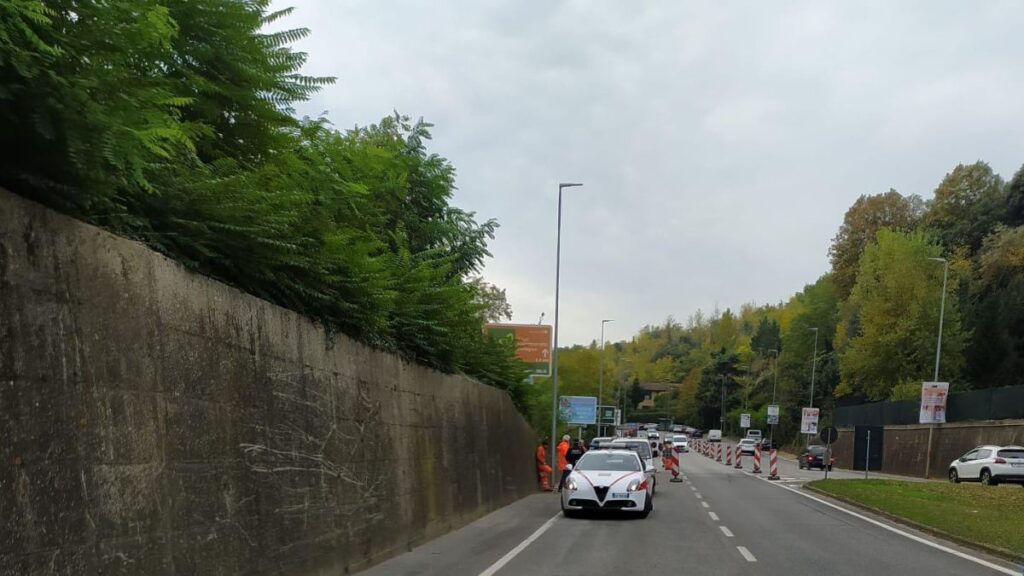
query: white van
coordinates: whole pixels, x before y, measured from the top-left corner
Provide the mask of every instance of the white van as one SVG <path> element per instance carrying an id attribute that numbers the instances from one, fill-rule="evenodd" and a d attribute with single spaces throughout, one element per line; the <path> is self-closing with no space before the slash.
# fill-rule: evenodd
<path id="1" fill-rule="evenodd" d="M 707 438 L 709 442 L 721 442 L 722 436 L 722 431 L 719 429 L 713 429 L 708 431 L 708 436 Z"/>
<path id="2" fill-rule="evenodd" d="M 755 429 L 749 429 L 747 433 L 746 437 L 755 440 L 759 442 L 762 440 L 762 434 L 761 430 Z"/>

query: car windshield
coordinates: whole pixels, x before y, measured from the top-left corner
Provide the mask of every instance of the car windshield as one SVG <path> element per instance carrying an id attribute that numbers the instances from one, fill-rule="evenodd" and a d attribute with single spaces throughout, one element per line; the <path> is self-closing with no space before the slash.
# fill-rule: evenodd
<path id="1" fill-rule="evenodd" d="M 751 445 L 756 443 L 757 442 L 753 439 L 748 438 L 740 441 L 741 444 L 747 445 Z"/>
<path id="2" fill-rule="evenodd" d="M 574 469 L 580 471 L 640 471 L 639 462 L 635 457 L 628 455 L 619 453 L 597 452 L 590 452 L 581 457 Z"/>
<path id="3" fill-rule="evenodd" d="M 637 441 L 632 441 L 630 442 L 616 442 L 612 444 L 612 448 L 619 448 L 619 447 L 632 450 L 636 452 L 643 458 L 648 459 L 653 457 L 648 443 Z"/>
<path id="4" fill-rule="evenodd" d="M 1003 449 L 998 451 L 998 455 L 999 457 L 1015 459 L 1024 459 L 1024 449 Z"/>

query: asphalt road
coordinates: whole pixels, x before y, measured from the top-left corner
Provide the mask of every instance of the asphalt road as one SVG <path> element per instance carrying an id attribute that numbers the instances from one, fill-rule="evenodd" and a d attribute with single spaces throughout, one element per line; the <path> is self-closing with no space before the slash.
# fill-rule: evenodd
<path id="1" fill-rule="evenodd" d="M 780 468 L 781 482 L 773 482 L 690 453 L 681 459 L 685 482 L 670 483 L 668 473 L 659 471 L 654 512 L 645 520 L 614 516 L 567 519 L 560 515 L 557 494 L 537 494 L 493 513 L 467 526 L 359 574 L 366 576 L 536 576 L 655 575 L 659 574 L 829 576 L 912 576 L 1021 574 L 1021 569 L 973 551 L 862 514 L 858 517 L 831 506 L 800 489 L 799 484 L 822 473 Z M 896 532 L 875 524 L 871 520 L 893 528 Z M 925 541 L 946 548 L 938 550 Z"/>

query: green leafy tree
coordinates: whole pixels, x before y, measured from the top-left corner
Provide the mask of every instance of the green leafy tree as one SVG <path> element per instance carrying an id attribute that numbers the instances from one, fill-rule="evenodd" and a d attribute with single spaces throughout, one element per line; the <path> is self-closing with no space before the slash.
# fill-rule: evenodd
<path id="1" fill-rule="evenodd" d="M 755 350 L 766 355 L 768 350 L 780 350 L 781 346 L 781 330 L 778 322 L 767 317 L 762 317 L 758 324 L 751 341 L 750 347 Z"/>
<path id="2" fill-rule="evenodd" d="M 712 354 L 711 363 L 703 369 L 696 396 L 699 403 L 699 411 L 703 428 L 717 428 L 720 421 L 724 395 L 725 401 L 725 413 L 736 403 L 733 395 L 737 387 L 737 379 L 741 373 L 737 365 L 739 360 L 734 352 L 723 348 Z"/>
<path id="3" fill-rule="evenodd" d="M 1001 229 L 986 239 L 977 259 L 977 267 L 971 287 L 970 323 L 973 335 L 967 351 L 968 372 L 975 387 L 1006 386 L 1024 384 L 1024 227 Z"/>
<path id="4" fill-rule="evenodd" d="M 988 164 L 980 161 L 969 165 L 960 164 L 944 178 L 935 191 L 935 196 L 923 218 L 923 225 L 938 238 L 945 247 L 951 250 L 957 247 L 965 247 L 972 253 L 979 249 L 985 236 L 992 232 L 1006 217 L 1007 190 L 1001 177 L 993 172 Z"/>
<path id="5" fill-rule="evenodd" d="M 840 370 L 844 391 L 859 393 L 872 400 L 889 398 L 894 388 L 903 383 L 930 379 L 932 375 L 942 282 L 942 265 L 930 260 L 941 255 L 941 248 L 920 232 L 905 234 L 882 229 L 878 232 L 877 243 L 868 247 L 862 256 L 857 281 L 849 301 L 856 313 L 856 329 L 846 327 L 849 343 L 840 360 Z M 966 342 L 956 298 L 947 298 L 944 324 L 941 378 L 955 380 L 963 367 L 963 350 Z M 958 279 L 955 270 L 950 279 L 949 293 L 955 293 Z"/>
<path id="6" fill-rule="evenodd" d="M 1024 225 L 1024 165 L 1016 173 L 1007 186 L 1007 212 L 1006 221 L 1007 225 L 1014 227 Z"/>
<path id="7" fill-rule="evenodd" d="M 854 285 L 860 256 L 865 247 L 873 241 L 878 230 L 885 228 L 902 231 L 912 231 L 918 224 L 924 211 L 924 202 L 919 196 L 913 195 L 905 197 L 891 189 L 886 193 L 860 196 L 846 212 L 843 223 L 830 245 L 829 252 L 832 268 L 833 280 L 843 299 L 848 296 Z"/>

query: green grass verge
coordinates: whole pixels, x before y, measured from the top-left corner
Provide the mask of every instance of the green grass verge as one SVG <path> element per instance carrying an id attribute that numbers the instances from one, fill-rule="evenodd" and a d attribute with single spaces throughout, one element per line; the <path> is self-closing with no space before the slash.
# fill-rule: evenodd
<path id="1" fill-rule="evenodd" d="M 953 536 L 959 539 L 986 547 L 995 547 L 1024 558 L 1024 489 L 1015 485 L 988 487 L 975 484 L 951 484 L 943 482 L 914 482 L 883 480 L 819 480 L 808 483 L 810 487 Z"/>

